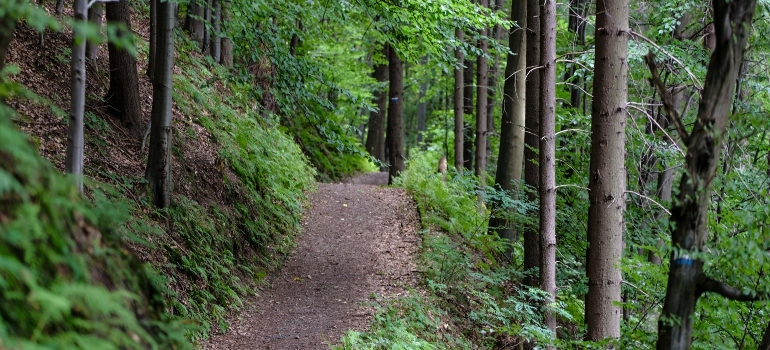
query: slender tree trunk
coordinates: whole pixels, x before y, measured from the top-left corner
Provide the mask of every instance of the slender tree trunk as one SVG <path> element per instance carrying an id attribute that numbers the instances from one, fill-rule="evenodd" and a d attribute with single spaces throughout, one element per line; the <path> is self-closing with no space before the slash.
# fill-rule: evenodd
<path id="1" fill-rule="evenodd" d="M 678 199 L 671 210 L 672 244 L 676 252 L 671 256 L 667 289 L 662 312 L 658 324 L 658 338 L 656 346 L 658 350 L 674 350 L 689 349 L 692 341 L 692 330 L 695 307 L 698 299 L 703 292 L 714 292 L 731 299 L 746 301 L 756 300 L 758 296 L 714 280 L 704 274 L 702 261 L 693 256 L 703 250 L 708 234 L 708 214 L 712 182 L 715 176 L 721 149 L 721 141 L 726 132 L 735 83 L 743 57 L 745 46 L 750 35 L 756 0 L 713 0 L 713 12 L 716 47 L 710 59 L 698 112 L 692 131 L 688 134 L 671 103 L 669 96 L 663 100 L 687 148 L 686 152 L 684 173 L 680 181 Z M 666 90 L 656 73 L 654 63 L 650 54 L 648 63 L 655 73 L 652 78 L 662 95 Z"/>
<path id="2" fill-rule="evenodd" d="M 191 39 L 202 45 L 205 31 L 204 12 L 204 7 L 200 3 L 206 0 L 191 0 L 187 12 L 184 28 L 190 34 Z"/>
<path id="3" fill-rule="evenodd" d="M 482 194 L 485 185 L 486 169 L 486 144 L 487 122 L 487 113 L 488 63 L 486 56 L 488 49 L 488 41 L 482 38 L 479 43 L 481 53 L 477 59 L 477 64 L 476 129 L 476 138 L 475 143 L 476 151 L 474 168 L 476 176 L 480 177 L 480 183 Z M 481 7 L 488 7 L 488 0 L 479 0 L 478 2 Z M 487 28 L 480 30 L 480 36 L 487 36 Z"/>
<path id="4" fill-rule="evenodd" d="M 540 128 L 539 124 L 540 106 L 540 87 L 541 79 L 539 71 L 540 59 L 540 9 L 538 0 L 527 0 L 526 17 L 526 59 L 527 72 L 525 72 L 526 86 L 525 115 L 530 116 L 525 119 L 526 134 L 524 138 L 526 146 L 524 151 L 525 163 L 525 184 L 534 190 L 528 193 L 528 199 L 533 202 L 537 201 L 539 197 L 540 166 L 538 157 Z M 534 287 L 539 286 L 539 274 L 534 273 L 540 266 L 540 253 L 539 232 L 536 227 L 527 227 L 524 232 L 524 270 L 529 273 L 524 280 L 525 284 Z"/>
<path id="5" fill-rule="evenodd" d="M 629 13 L 628 0 L 597 0 L 596 56 L 597 60 L 594 76 L 594 101 L 592 105 L 592 129 L 589 186 L 588 243 L 588 293 L 586 298 L 585 317 L 587 325 L 587 339 L 594 341 L 620 337 L 621 308 L 617 305 L 621 300 L 621 284 L 622 278 L 620 268 L 623 238 L 626 182 L 625 159 L 625 137 L 627 90 L 628 23 Z"/>
<path id="6" fill-rule="evenodd" d="M 94 24 L 97 28 L 101 28 L 103 20 L 104 10 L 104 4 L 96 2 L 90 7 L 88 11 L 88 19 L 90 23 Z M 93 62 L 97 60 L 99 55 L 99 44 L 89 41 L 86 48 L 86 56 L 89 61 Z"/>
<path id="7" fill-rule="evenodd" d="M 540 288 L 551 295 L 548 303 L 554 302 L 556 297 L 555 264 L 556 243 L 555 226 L 556 209 L 555 192 L 555 107 L 556 100 L 555 91 L 556 84 L 555 73 L 556 45 L 556 11 L 555 0 L 545 0 L 541 9 L 541 71 L 540 94 L 541 106 L 539 162 L 540 166 L 540 184 L 539 188 L 540 200 L 540 236 L 541 248 L 540 271 Z M 546 309 L 544 315 L 544 325 L 556 334 L 556 320 L 554 315 Z"/>
<path id="8" fill-rule="evenodd" d="M 487 108 L 486 112 L 487 120 L 486 124 L 487 133 L 485 151 L 485 164 L 488 164 L 491 154 L 491 138 L 488 136 L 495 133 L 496 129 L 495 124 L 494 110 L 496 105 L 497 84 L 497 80 L 499 72 L 499 59 L 497 55 L 493 55 L 491 64 L 489 65 L 487 85 Z M 496 25 L 489 31 L 489 36 L 494 42 L 498 43 L 502 38 L 502 26 Z M 494 11 L 498 11 L 502 8 L 500 4 L 503 0 L 491 0 L 489 7 Z"/>
<path id="9" fill-rule="evenodd" d="M 67 172 L 73 174 L 75 179 L 75 184 L 80 194 L 83 194 L 83 167 L 84 145 L 84 127 L 83 123 L 85 103 L 86 78 L 85 63 L 86 35 L 77 25 L 73 34 L 73 41 L 71 63 L 71 98 L 67 152 L 65 166 Z M 74 21 L 78 22 L 85 23 L 87 19 L 87 5 L 86 0 L 75 0 L 74 7 Z"/>
<path id="10" fill-rule="evenodd" d="M 148 66 L 146 74 L 151 82 L 155 81 L 154 80 L 154 76 L 157 57 L 157 24 L 158 0 L 149 0 L 150 16 L 150 26 L 149 49 Z"/>
<path id="11" fill-rule="evenodd" d="M 110 74 L 110 85 L 105 99 L 113 112 L 120 116 L 121 121 L 135 138 L 139 139 L 142 135 L 142 114 L 140 101 L 138 76 L 135 57 L 125 50 L 119 48 L 112 43 L 108 43 Z M 110 2 L 106 4 L 107 22 L 114 24 L 123 24 L 127 30 L 117 30 L 116 37 L 132 36 L 131 29 L 130 6 L 129 2 L 123 1 L 119 2 Z"/>
<path id="12" fill-rule="evenodd" d="M 456 67 L 454 71 L 454 144 L 455 166 L 458 172 L 462 173 L 464 164 L 463 150 L 464 130 L 464 76 L 462 68 Z M 460 48 L 456 48 L 454 54 L 459 65 L 464 61 L 463 57 L 463 53 Z M 456 28 L 455 32 L 458 42 L 462 42 L 464 37 L 464 31 L 460 28 Z"/>
<path id="13" fill-rule="evenodd" d="M 209 55 L 213 58 L 215 62 L 219 62 L 221 58 L 221 42 L 222 44 L 221 35 L 221 4 L 219 0 L 212 0 L 211 21 L 211 25 L 210 46 Z"/>
<path id="14" fill-rule="evenodd" d="M 657 197 L 662 204 L 671 202 L 673 177 L 674 175 L 674 168 L 667 167 L 663 163 L 664 170 L 658 174 L 657 185 Z M 662 262 L 661 257 L 657 255 L 652 251 L 648 251 L 648 261 L 653 264 L 660 265 Z M 662 247 L 665 242 L 661 239 L 659 239 L 655 242 L 658 248 Z M 664 215 L 662 209 L 656 216 L 656 221 Z"/>
<path id="15" fill-rule="evenodd" d="M 426 82 L 421 82 L 419 87 L 418 100 L 417 123 L 417 131 L 416 140 L 418 145 L 421 145 L 421 149 L 425 149 L 425 145 L 422 144 L 424 137 L 424 133 L 426 130 L 426 121 L 427 107 L 425 99 L 427 84 Z M 424 56 L 421 60 L 421 64 L 424 66 L 427 62 L 428 57 Z"/>
<path id="16" fill-rule="evenodd" d="M 373 78 L 382 84 L 374 93 L 375 100 L 378 110 L 370 112 L 368 131 L 366 142 L 366 149 L 372 156 L 384 163 L 388 161 L 385 156 L 385 134 L 387 118 L 387 104 L 388 96 L 385 85 L 388 81 L 388 65 L 384 63 L 375 63 Z M 387 44 L 382 49 L 383 58 L 387 60 L 389 53 L 387 50 Z"/>
<path id="17" fill-rule="evenodd" d="M 474 62 L 465 57 L 464 63 L 465 67 L 464 72 L 464 94 L 463 92 L 464 101 L 463 105 L 464 107 L 465 121 L 474 119 L 475 72 L 474 69 Z M 470 170 L 474 170 L 474 148 L 475 130 L 470 128 L 469 122 L 464 124 L 464 143 L 463 158 L 465 169 Z"/>
<path id="18" fill-rule="evenodd" d="M 15 26 L 16 28 L 17 17 L 12 14 L 6 11 L 0 18 L 0 70 L 1 72 L 5 65 L 5 59 L 11 42 L 14 36 Z"/>
<path id="19" fill-rule="evenodd" d="M 389 101 L 388 110 L 387 133 L 390 139 L 388 144 L 390 165 L 389 172 L 389 184 L 405 169 L 404 148 L 403 140 L 404 136 L 403 121 L 403 63 L 396 50 L 389 47 L 389 79 L 390 83 L 389 90 Z"/>
<path id="20" fill-rule="evenodd" d="M 222 51 L 220 63 L 221 64 L 226 67 L 229 68 L 233 67 L 233 42 L 229 37 L 229 33 L 227 30 L 227 25 L 230 23 L 231 17 L 230 11 L 232 4 L 230 0 L 220 0 L 223 2 L 222 7 L 222 13 L 223 31 L 225 34 L 222 38 Z"/>
<path id="21" fill-rule="evenodd" d="M 157 58 L 157 70 L 154 75 L 156 79 L 153 83 L 153 99 L 151 121 L 152 122 L 149 153 L 146 176 L 152 201 L 157 206 L 161 208 L 167 207 L 171 204 L 172 182 L 171 162 L 172 156 L 171 150 L 172 140 L 172 103 L 173 81 L 174 51 L 175 2 L 169 1 L 159 2 L 157 22 L 158 27 Z"/>
<path id="22" fill-rule="evenodd" d="M 590 0 L 570 0 L 568 28 L 573 36 L 572 41 L 575 46 L 580 45 L 574 51 L 582 50 L 585 44 L 585 26 L 587 14 L 588 4 Z M 566 107 L 578 108 L 580 105 L 580 101 L 583 93 L 579 87 L 582 82 L 582 78 L 575 75 L 577 65 L 573 63 L 568 63 L 565 72 L 564 82 L 569 82 L 570 99 Z M 574 59 L 574 54 L 570 54 L 566 57 L 570 60 Z"/>
<path id="23" fill-rule="evenodd" d="M 526 40 L 525 30 L 526 26 L 526 1 L 512 1 L 511 21 L 516 22 L 519 27 L 512 27 L 509 33 L 509 48 L 512 54 L 507 55 L 503 93 L 501 132 L 497 171 L 495 178 L 495 185 L 517 197 L 519 182 L 521 180 L 524 139 L 523 127 L 525 94 Z M 505 238 L 512 242 L 516 240 L 516 233 L 513 224 L 500 217 L 492 216 L 488 227 L 495 229 L 501 237 Z"/>
<path id="24" fill-rule="evenodd" d="M 56 4 L 56 8 L 55 13 L 57 17 L 58 17 L 62 16 L 63 12 L 64 4 L 64 0 L 57 0 Z"/>
<path id="25" fill-rule="evenodd" d="M 208 54 L 210 46 L 212 15 L 212 0 L 205 0 L 204 8 L 203 13 L 203 30 L 201 50 L 201 54 Z"/>

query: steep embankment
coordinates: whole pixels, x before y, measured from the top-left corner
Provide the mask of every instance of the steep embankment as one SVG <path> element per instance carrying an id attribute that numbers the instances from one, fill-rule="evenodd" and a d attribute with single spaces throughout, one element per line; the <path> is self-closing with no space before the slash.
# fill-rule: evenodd
<path id="1" fill-rule="evenodd" d="M 252 300 L 252 304 L 233 320 L 228 333 L 214 337 L 203 346 L 208 349 L 326 349 L 329 343 L 336 343 L 347 329 L 363 330 L 374 311 L 366 302 L 408 294 L 407 289 L 415 286 L 417 278 L 414 256 L 418 250 L 420 238 L 417 234 L 419 221 L 413 201 L 401 189 L 372 186 L 387 183 L 387 173 L 372 173 L 352 179 L 349 184 L 320 184 L 317 192 L 310 197 L 311 208 L 302 221 L 304 232 L 281 272 L 274 277 L 270 288 Z"/>

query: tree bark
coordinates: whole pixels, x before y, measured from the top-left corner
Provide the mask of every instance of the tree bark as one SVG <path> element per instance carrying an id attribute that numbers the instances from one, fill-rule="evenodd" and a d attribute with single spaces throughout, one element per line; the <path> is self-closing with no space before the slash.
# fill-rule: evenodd
<path id="1" fill-rule="evenodd" d="M 151 82 L 155 81 L 154 80 L 154 74 L 156 70 L 157 52 L 157 24 L 158 0 L 149 0 L 150 16 L 150 32 L 149 43 L 148 66 L 146 74 Z"/>
<path id="2" fill-rule="evenodd" d="M 221 58 L 221 47 L 222 42 L 221 37 L 221 4 L 219 0 L 212 0 L 211 21 L 210 46 L 209 55 L 213 58 L 215 62 L 219 62 Z"/>
<path id="3" fill-rule="evenodd" d="M 556 237 L 555 230 L 556 205 L 555 198 L 555 108 L 556 99 L 555 90 L 556 85 L 555 72 L 556 48 L 556 11 L 555 0 L 545 0 L 541 9 L 541 33 L 541 66 L 540 99 L 541 103 L 540 116 L 540 153 L 539 157 L 540 171 L 540 182 L 539 186 L 540 202 L 540 236 L 541 247 L 540 270 L 540 288 L 551 295 L 547 303 L 555 302 L 556 293 L 555 268 Z M 554 315 L 546 309 L 544 313 L 544 325 L 556 334 L 556 320 Z"/>
<path id="4" fill-rule="evenodd" d="M 427 87 L 427 83 L 423 81 L 419 86 L 418 99 L 417 122 L 417 131 L 416 140 L 418 145 L 420 145 L 421 149 L 425 150 L 425 145 L 422 144 L 424 138 L 424 134 L 426 130 L 427 104 L 426 103 L 425 98 Z M 424 56 L 421 60 L 421 64 L 424 65 L 427 63 L 428 56 Z"/>
<path id="5" fill-rule="evenodd" d="M 495 185 L 511 194 L 514 198 L 518 197 L 518 189 L 522 171 L 524 143 L 524 116 L 526 55 L 525 51 L 526 45 L 526 1 L 513 1 L 511 11 L 511 21 L 515 22 L 517 26 L 512 27 L 509 33 L 509 48 L 511 52 L 506 57 L 505 79 L 503 93 L 501 131 L 498 165 L 495 180 Z M 499 236 L 507 239 L 512 242 L 517 238 L 515 230 L 511 223 L 500 217 L 492 216 L 490 220 L 489 227 L 496 231 Z"/>
<path id="6" fill-rule="evenodd" d="M 708 210 L 711 194 L 711 188 L 720 155 L 722 138 L 726 133 L 735 84 L 743 57 L 745 46 L 750 35 L 756 0 L 713 0 L 713 9 L 716 46 L 709 63 L 696 121 L 690 134 L 686 131 L 656 71 L 652 55 L 648 55 L 648 64 L 653 72 L 653 80 L 686 146 L 684 173 L 680 181 L 678 199 L 671 210 L 672 244 L 677 252 L 671 255 L 667 289 L 662 312 L 658 324 L 658 338 L 656 346 L 658 350 L 669 349 L 675 350 L 690 349 L 692 338 L 693 315 L 698 298 L 705 292 L 714 292 L 731 299 L 744 301 L 756 300 L 759 296 L 744 292 L 708 278 L 703 271 L 703 261 L 690 256 L 701 252 L 708 237 Z"/>
<path id="7" fill-rule="evenodd" d="M 488 50 L 488 43 L 486 39 L 482 38 L 478 41 L 481 52 L 477 59 L 476 120 L 476 135 L 475 146 L 476 150 L 475 155 L 474 174 L 480 178 L 480 185 L 482 194 L 485 186 L 486 168 L 486 145 L 487 123 L 487 103 L 488 75 L 488 61 L 486 57 Z M 484 8 L 488 7 L 488 0 L 479 0 L 478 3 L 480 7 Z M 479 30 L 481 37 L 486 36 L 488 31 L 486 28 Z"/>
<path id="8" fill-rule="evenodd" d="M 673 177 L 674 175 L 674 168 L 667 167 L 663 163 L 664 170 L 658 174 L 657 185 L 657 192 L 656 194 L 661 204 L 667 203 L 671 201 Z M 648 261 L 653 264 L 660 265 L 662 262 L 661 257 L 657 255 L 652 251 L 648 251 Z M 662 247 L 665 242 L 661 239 L 657 239 L 656 244 L 658 248 Z M 656 215 L 656 221 L 665 214 L 662 210 Z"/>
<path id="9" fill-rule="evenodd" d="M 587 12 L 589 0 L 570 0 L 568 28 L 573 36 L 572 43 L 575 45 L 581 45 L 575 51 L 582 50 L 585 45 L 585 33 Z M 564 81 L 569 83 L 570 99 L 566 107 L 578 108 L 580 105 L 580 101 L 583 93 L 579 87 L 582 82 L 582 78 L 575 75 L 577 65 L 573 63 L 568 63 L 565 73 Z M 574 59 L 574 55 L 570 54 L 566 57 L 570 60 Z"/>
<path id="10" fill-rule="evenodd" d="M 76 26 L 73 35 L 73 41 L 71 63 L 71 97 L 70 114 L 68 130 L 68 141 L 65 167 L 67 172 L 73 174 L 76 187 L 81 195 L 83 192 L 83 167 L 84 145 L 84 128 L 83 123 L 85 103 L 86 74 L 85 65 L 86 34 Z M 86 0 L 75 0 L 74 7 L 74 21 L 85 23 L 87 19 L 87 5 Z"/>
<path id="11" fill-rule="evenodd" d="M 475 73 L 474 66 L 474 62 L 468 59 L 466 55 L 464 62 L 464 91 L 463 95 L 464 99 L 463 107 L 466 121 L 474 118 Z M 470 124 L 465 121 L 464 128 L 463 159 L 465 169 L 470 170 L 474 170 L 474 148 L 475 130 L 470 128 Z"/>
<path id="12" fill-rule="evenodd" d="M 455 166 L 458 172 L 462 173 L 464 164 L 463 150 L 464 130 L 464 76 L 462 68 L 456 67 L 454 71 L 454 144 Z M 464 62 L 462 49 L 456 48 L 454 54 L 459 65 Z M 455 32 L 458 42 L 462 42 L 464 37 L 464 31 L 460 28 L 456 28 Z"/>
<path id="13" fill-rule="evenodd" d="M 392 48 L 388 45 L 389 53 L 389 99 L 388 110 L 387 133 L 389 137 L 388 145 L 390 166 L 389 171 L 389 184 L 405 169 L 404 148 L 403 137 L 404 139 L 403 118 L 403 63 L 396 50 Z"/>
<path id="14" fill-rule="evenodd" d="M 88 20 L 98 28 L 102 29 L 101 28 L 103 20 L 104 10 L 104 4 L 96 2 L 88 10 Z M 99 45 L 96 43 L 88 40 L 86 50 L 86 56 L 89 61 L 93 62 L 97 60 L 99 55 Z"/>
<path id="15" fill-rule="evenodd" d="M 525 114 L 529 116 L 525 118 L 525 125 L 526 133 L 524 138 L 526 146 L 524 151 L 525 163 L 525 184 L 534 190 L 527 193 L 529 201 L 534 202 L 538 200 L 539 192 L 540 167 L 538 157 L 540 128 L 539 124 L 540 106 L 540 85 L 541 79 L 539 71 L 540 59 L 540 9 L 538 0 L 527 0 L 526 17 L 526 64 L 528 71 L 524 74 L 526 78 L 526 87 Z M 539 286 L 539 274 L 533 273 L 540 267 L 540 255 L 539 230 L 534 227 L 527 227 L 524 232 L 524 270 L 528 273 L 523 282 L 532 287 Z"/>
<path id="16" fill-rule="evenodd" d="M 191 0 L 187 10 L 187 14 L 184 29 L 190 34 L 191 39 L 202 45 L 205 31 L 204 12 L 204 6 L 200 5 L 198 1 L 206 1 L 204 0 Z"/>
<path id="17" fill-rule="evenodd" d="M 212 0 L 205 0 L 204 8 L 203 13 L 203 29 L 201 49 L 201 54 L 208 54 L 210 46 L 212 15 Z"/>
<path id="18" fill-rule="evenodd" d="M 158 6 L 158 15 L 157 20 L 158 30 L 157 45 L 158 53 L 157 70 L 154 75 L 157 78 L 153 82 L 153 102 L 152 107 L 150 144 L 148 162 L 146 170 L 146 176 L 152 201 L 157 207 L 166 208 L 171 204 L 172 180 L 171 162 L 172 158 L 171 148 L 172 142 L 172 103 L 173 81 L 174 51 L 175 1 L 161 1 Z"/>
<path id="19" fill-rule="evenodd" d="M 232 5 L 230 0 L 220 0 L 223 1 L 222 8 L 222 21 L 224 26 L 222 28 L 225 33 L 222 38 L 222 52 L 220 62 L 222 65 L 228 68 L 233 68 L 233 41 L 229 38 L 229 34 L 227 30 L 227 26 L 230 22 L 231 18 L 230 10 Z"/>
<path id="20" fill-rule="evenodd" d="M 381 85 L 374 93 L 375 100 L 378 110 L 370 112 L 367 137 L 365 146 L 368 152 L 375 158 L 384 163 L 388 161 L 385 157 L 385 135 L 387 116 L 387 104 L 388 96 L 385 85 L 388 80 L 388 65 L 384 63 L 376 63 L 374 69 L 373 76 Z M 382 50 L 383 59 L 387 59 L 389 55 L 386 44 Z"/>
<path id="21" fill-rule="evenodd" d="M 625 159 L 625 127 L 626 123 L 628 34 L 629 7 L 628 0 L 597 0 L 596 65 L 594 76 L 594 100 L 592 104 L 592 128 L 589 185 L 588 244 L 588 293 L 586 297 L 585 317 L 587 325 L 587 339 L 593 341 L 620 337 L 621 308 L 617 305 L 621 300 L 621 287 L 622 277 L 620 268 L 623 238 L 626 182 Z"/>
<path id="22" fill-rule="evenodd" d="M 135 57 L 125 50 L 118 48 L 112 43 L 108 43 L 110 74 L 110 85 L 105 100 L 113 113 L 119 115 L 122 123 L 130 132 L 132 136 L 138 139 L 142 137 L 142 114 L 140 101 L 138 76 Z M 124 25 L 126 30 L 117 30 L 116 37 L 132 36 L 131 28 L 130 7 L 129 2 L 122 1 L 120 2 L 110 2 L 106 4 L 107 19 L 109 23 Z"/>

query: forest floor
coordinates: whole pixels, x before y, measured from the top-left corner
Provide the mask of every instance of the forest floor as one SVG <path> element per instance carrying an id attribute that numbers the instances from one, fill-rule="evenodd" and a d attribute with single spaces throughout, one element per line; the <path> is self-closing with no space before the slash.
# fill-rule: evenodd
<path id="1" fill-rule="evenodd" d="M 419 218 L 414 203 L 402 189 L 381 187 L 387 183 L 387 173 L 369 173 L 350 179 L 344 183 L 320 184 L 318 190 L 309 196 L 311 205 L 302 221 L 303 231 L 296 246 L 281 270 L 273 276 L 271 285 L 247 302 L 248 306 L 231 319 L 228 332 L 214 336 L 201 346 L 205 349 L 328 349 L 329 344 L 336 344 L 346 330 L 364 330 L 375 311 L 374 302 L 405 295 L 415 286 L 418 278 L 414 257 L 420 247 Z"/>

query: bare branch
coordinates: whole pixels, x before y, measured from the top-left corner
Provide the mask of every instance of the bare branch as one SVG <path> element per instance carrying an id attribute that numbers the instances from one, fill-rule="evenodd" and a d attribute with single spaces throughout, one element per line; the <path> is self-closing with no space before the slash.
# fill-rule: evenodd
<path id="1" fill-rule="evenodd" d="M 658 74 L 654 59 L 654 55 L 651 51 L 645 56 L 645 60 L 652 74 L 651 81 L 658 91 L 661 96 L 661 99 L 665 108 L 682 140 L 683 140 L 685 145 L 688 144 L 689 135 L 686 130 L 679 114 L 673 103 L 673 99 L 672 98 Z"/>
<path id="2" fill-rule="evenodd" d="M 698 285 L 698 295 L 707 292 L 711 292 L 716 293 L 728 299 L 738 301 L 757 301 L 766 299 L 766 295 L 761 295 L 752 291 L 747 293 L 739 289 L 722 282 L 717 281 L 708 277 L 704 277 L 702 281 Z"/>

